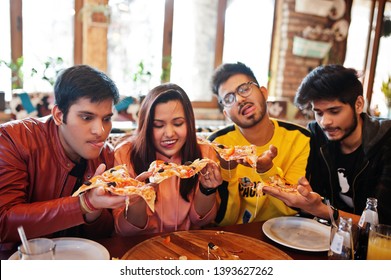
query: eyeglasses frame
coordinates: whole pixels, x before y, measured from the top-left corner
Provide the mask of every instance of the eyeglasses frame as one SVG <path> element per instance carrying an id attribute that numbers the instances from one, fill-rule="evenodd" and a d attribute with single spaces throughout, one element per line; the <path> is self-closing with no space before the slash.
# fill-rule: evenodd
<path id="1" fill-rule="evenodd" d="M 218 102 L 223 106 L 228 108 L 233 106 L 236 101 L 237 103 L 236 95 L 238 95 L 242 97 L 247 97 L 251 95 L 252 91 L 250 88 L 248 95 L 242 95 L 239 91 L 240 88 L 245 85 L 254 85 L 258 87 L 259 89 L 259 85 L 256 82 L 252 81 L 248 81 L 250 82 L 243 83 L 238 86 L 235 90 L 234 92 L 230 92 L 226 94 L 225 94 L 223 98 L 219 97 L 219 98 Z M 229 94 L 234 94 L 235 100 L 232 104 L 228 105 L 224 104 L 223 101 L 227 95 L 231 95 Z"/>

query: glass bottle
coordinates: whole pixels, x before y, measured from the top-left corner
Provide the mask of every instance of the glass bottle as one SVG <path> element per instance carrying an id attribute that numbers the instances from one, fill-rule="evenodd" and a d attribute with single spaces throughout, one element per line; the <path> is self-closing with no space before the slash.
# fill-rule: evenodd
<path id="1" fill-rule="evenodd" d="M 358 225 L 356 237 L 355 252 L 355 259 L 360 260 L 366 260 L 368 241 L 369 231 L 370 227 L 378 224 L 377 200 L 376 198 L 367 198 L 366 206 L 360 218 Z"/>
<path id="2" fill-rule="evenodd" d="M 352 219 L 341 216 L 339 219 L 338 228 L 335 228 L 332 226 L 330 247 L 328 253 L 328 260 L 352 260 L 354 256 L 353 245 L 353 238 L 351 228 L 352 230 Z"/>
<path id="3" fill-rule="evenodd" d="M 372 225 L 377 225 L 378 223 L 378 218 L 377 203 L 377 199 L 375 198 L 370 198 L 372 197 L 368 198 L 367 199 L 366 206 L 360 218 L 358 225 L 359 228 L 365 228 L 365 223 L 369 223 Z"/>

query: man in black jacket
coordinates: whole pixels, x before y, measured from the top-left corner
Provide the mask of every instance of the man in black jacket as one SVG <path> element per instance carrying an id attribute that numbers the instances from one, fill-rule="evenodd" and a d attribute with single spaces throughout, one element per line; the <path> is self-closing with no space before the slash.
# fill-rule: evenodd
<path id="1" fill-rule="evenodd" d="M 379 222 L 385 224 L 391 224 L 391 120 L 374 118 L 364 112 L 364 105 L 363 88 L 356 71 L 339 65 L 318 66 L 305 77 L 296 93 L 295 102 L 300 108 L 311 108 L 315 115 L 315 121 L 308 124 L 311 134 L 311 150 L 307 167 L 306 178 L 299 179 L 298 196 L 280 192 L 265 186 L 264 191 L 284 201 L 288 206 L 300 208 L 304 211 L 318 217 L 329 218 L 329 210 L 323 199 L 329 199 L 333 209 L 335 219 L 339 214 L 352 217 L 356 223 L 365 207 L 367 197 L 375 197 L 378 201 Z"/>

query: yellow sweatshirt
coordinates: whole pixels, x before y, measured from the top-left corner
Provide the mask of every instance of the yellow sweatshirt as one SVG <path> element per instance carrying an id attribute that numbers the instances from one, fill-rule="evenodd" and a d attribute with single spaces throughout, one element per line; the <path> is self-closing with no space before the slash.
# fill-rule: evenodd
<path id="1" fill-rule="evenodd" d="M 255 185 L 262 180 L 268 179 L 271 176 L 278 174 L 283 177 L 290 183 L 296 184 L 300 177 L 304 176 L 310 149 L 310 134 L 308 130 L 303 127 L 292 123 L 271 119 L 274 123 L 275 129 L 273 137 L 266 145 L 256 147 L 258 156 L 268 149 L 271 144 L 277 147 L 278 151 L 278 155 L 273 160 L 274 166 L 269 170 L 262 174 L 258 174 L 255 169 L 248 167 L 239 164 L 236 168 L 226 170 L 222 168 L 223 184 L 219 187 L 218 198 L 219 208 L 216 219 L 216 223 L 220 225 L 226 225 L 247 223 L 257 221 L 263 221 L 275 217 L 287 215 L 295 215 L 297 212 L 287 206 L 281 201 L 268 195 L 256 196 L 256 191 L 247 185 Z M 238 145 L 242 146 L 251 144 L 244 137 L 236 125 L 230 125 L 222 129 L 213 133 L 208 139 L 224 145 Z M 251 182 L 243 183 L 242 177 L 248 177 Z"/>

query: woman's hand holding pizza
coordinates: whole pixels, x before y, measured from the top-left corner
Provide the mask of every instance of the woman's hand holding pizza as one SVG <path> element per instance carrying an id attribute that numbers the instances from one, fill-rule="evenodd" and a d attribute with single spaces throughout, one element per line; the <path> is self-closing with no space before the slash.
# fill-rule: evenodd
<path id="1" fill-rule="evenodd" d="M 212 189 L 216 188 L 220 185 L 221 185 L 223 181 L 222 178 L 220 168 L 217 163 L 211 161 L 199 172 L 200 176 L 199 177 L 200 183 L 204 188 L 208 189 Z"/>
<path id="2" fill-rule="evenodd" d="M 145 182 L 148 179 L 153 175 L 153 172 L 149 171 L 145 171 L 143 172 L 138 175 L 137 175 L 135 179 L 141 182 Z M 159 185 L 155 183 L 150 183 L 152 182 L 145 184 L 153 187 L 155 188 L 156 191 L 156 187 Z"/>
<path id="3" fill-rule="evenodd" d="M 217 187 L 222 184 L 223 180 L 221 174 L 220 166 L 214 162 L 210 162 L 200 171 L 199 182 L 199 188 L 196 193 L 194 201 L 195 205 L 195 210 L 201 217 L 213 209 L 211 208 L 216 206 L 216 199 L 215 195 L 217 190 Z"/>

